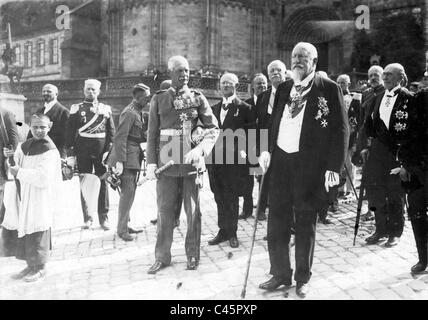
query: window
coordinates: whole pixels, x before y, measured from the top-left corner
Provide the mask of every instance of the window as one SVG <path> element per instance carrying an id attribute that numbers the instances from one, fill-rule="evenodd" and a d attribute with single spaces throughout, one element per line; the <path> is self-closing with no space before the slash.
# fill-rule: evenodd
<path id="1" fill-rule="evenodd" d="M 21 65 L 22 64 L 21 59 L 21 47 L 20 45 L 16 45 L 14 49 L 14 63 L 18 65 Z"/>
<path id="2" fill-rule="evenodd" d="M 32 64 L 32 43 L 26 43 L 24 49 L 24 67 L 27 68 L 31 68 Z"/>
<path id="3" fill-rule="evenodd" d="M 43 66 L 45 63 L 45 41 L 43 40 L 41 40 L 37 42 L 37 65 L 39 66 Z"/>
<path id="4" fill-rule="evenodd" d="M 59 59 L 58 56 L 58 39 L 56 38 L 52 39 L 51 38 L 50 45 L 50 64 L 57 64 Z"/>

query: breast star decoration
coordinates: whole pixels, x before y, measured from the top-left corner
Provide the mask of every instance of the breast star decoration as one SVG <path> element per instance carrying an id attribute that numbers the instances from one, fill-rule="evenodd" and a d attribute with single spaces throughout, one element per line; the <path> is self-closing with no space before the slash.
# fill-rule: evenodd
<path id="1" fill-rule="evenodd" d="M 318 106 L 317 104 L 318 109 L 315 119 L 319 121 L 321 127 L 326 128 L 328 125 L 327 116 L 329 115 L 330 111 L 328 106 L 327 101 L 324 97 L 318 97 Z"/>

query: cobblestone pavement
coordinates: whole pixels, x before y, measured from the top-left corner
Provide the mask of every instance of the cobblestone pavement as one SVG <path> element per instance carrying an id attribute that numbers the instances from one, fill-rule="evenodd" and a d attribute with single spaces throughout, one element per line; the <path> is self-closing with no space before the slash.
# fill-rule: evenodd
<path id="1" fill-rule="evenodd" d="M 62 205 L 56 217 L 53 235 L 53 247 L 46 280 L 33 284 L 12 280 L 10 276 L 24 267 L 25 263 L 12 258 L 0 258 L 0 299 L 176 299 L 180 300 L 199 299 L 227 299 L 238 300 L 242 289 L 250 245 L 254 219 L 239 220 L 238 235 L 240 247 L 232 250 L 227 242 L 217 246 L 208 246 L 207 241 L 218 231 L 215 204 L 207 182 L 201 194 L 202 217 L 201 258 L 199 269 L 187 272 L 184 245 L 186 227 L 185 217 L 182 213 L 180 228 L 175 229 L 172 250 L 172 265 L 153 275 L 147 274 L 147 270 L 154 261 L 154 252 L 156 229 L 149 221 L 154 218 L 156 213 L 154 183 L 150 182 L 139 188 L 132 214 L 132 226 L 143 230 L 134 242 L 125 242 L 118 238 L 114 232 L 117 215 L 118 196 L 111 190 L 111 209 L 109 214 L 112 230 L 104 232 L 97 226 L 92 230 L 81 230 L 82 219 L 79 205 L 78 182 L 76 178 L 64 184 L 64 190 L 59 190 L 58 195 Z M 341 205 L 337 213 L 330 216 L 334 224 L 328 225 L 318 224 L 317 239 L 309 299 L 428 299 L 428 273 L 413 277 L 409 272 L 410 266 L 417 261 L 414 241 L 410 225 L 407 220 L 401 243 L 394 248 L 386 248 L 383 244 L 370 246 L 365 245 L 364 238 L 374 230 L 373 221 L 362 222 L 356 245 L 352 245 L 356 206 L 354 202 Z M 283 289 L 268 293 L 258 289 L 258 284 L 268 279 L 269 262 L 266 241 L 262 240 L 266 233 L 266 222 L 259 221 L 246 294 L 246 299 L 298 299 L 295 293 L 295 284 L 289 291 L 286 298 Z M 66 194 L 67 198 L 60 196 Z"/>

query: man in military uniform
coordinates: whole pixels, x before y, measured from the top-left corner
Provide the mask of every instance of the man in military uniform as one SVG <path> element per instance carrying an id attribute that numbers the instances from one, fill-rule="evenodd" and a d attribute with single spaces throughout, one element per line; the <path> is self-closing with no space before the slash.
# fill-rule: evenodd
<path id="1" fill-rule="evenodd" d="M 111 107 L 99 102 L 98 98 L 100 91 L 101 82 L 94 79 L 89 79 L 85 81 L 84 92 L 85 98 L 84 102 L 72 105 L 70 109 L 70 116 L 67 128 L 66 139 L 66 144 L 69 156 L 75 156 L 77 163 L 78 171 L 81 176 L 81 187 L 82 189 L 83 174 L 94 174 L 99 177 L 105 174 L 106 168 L 103 164 L 104 159 L 111 146 L 115 129 L 113 120 Z M 109 202 L 107 184 L 105 180 L 102 179 L 98 199 L 98 214 L 101 227 L 105 230 L 109 230 L 108 219 Z M 90 228 L 93 221 L 92 212 L 88 212 L 88 205 L 81 193 L 83 211 L 85 224 L 84 228 Z M 68 163 L 72 164 L 73 160 L 68 159 Z"/>
<path id="2" fill-rule="evenodd" d="M 146 137 L 147 123 L 143 116 L 142 108 L 150 101 L 150 88 L 141 83 L 134 86 L 133 91 L 133 101 L 122 112 L 119 119 L 119 125 L 116 132 L 111 153 L 108 160 L 109 167 L 113 168 L 113 172 L 119 176 L 121 182 L 120 186 L 121 192 L 120 194 L 117 233 L 119 237 L 126 241 L 131 241 L 135 238 L 129 234 L 128 225 L 130 210 L 134 200 L 143 154 L 140 144 L 146 141 Z"/>
<path id="3" fill-rule="evenodd" d="M 149 116 L 149 123 L 147 147 L 147 178 L 152 179 L 158 178 L 157 185 L 157 201 L 158 209 L 157 240 L 155 250 L 155 262 L 147 272 L 154 275 L 161 269 L 169 265 L 171 261 L 171 254 L 170 250 L 173 238 L 174 220 L 174 215 L 178 198 L 178 191 L 180 186 L 182 187 L 184 206 L 187 219 L 187 232 L 185 244 L 187 259 L 187 269 L 192 270 L 196 269 L 199 263 L 200 251 L 201 217 L 198 199 L 199 195 L 198 188 L 195 182 L 195 175 L 190 173 L 195 171 L 196 167 L 200 167 L 203 157 L 208 155 L 214 145 L 219 133 L 218 125 L 207 100 L 200 92 L 188 88 L 189 74 L 189 63 L 183 56 L 172 56 L 167 63 L 173 85 L 167 90 L 162 91 L 154 95 L 151 101 Z M 195 147 L 191 142 L 191 131 L 199 121 L 203 124 L 204 130 L 203 140 Z M 155 173 L 157 168 L 169 162 L 172 159 L 175 164 L 157 177 Z"/>

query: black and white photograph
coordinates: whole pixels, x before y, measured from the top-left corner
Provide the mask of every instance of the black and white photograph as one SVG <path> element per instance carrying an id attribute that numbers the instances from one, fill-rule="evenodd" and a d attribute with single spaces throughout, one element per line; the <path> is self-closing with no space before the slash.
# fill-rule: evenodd
<path id="1" fill-rule="evenodd" d="M 168 302 L 161 309 L 160 317 L 261 317 L 264 312 L 263 303 L 317 300 L 428 300 L 428 0 L 0 0 L 0 300 L 143 300 Z"/>

